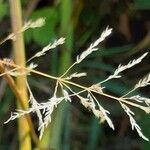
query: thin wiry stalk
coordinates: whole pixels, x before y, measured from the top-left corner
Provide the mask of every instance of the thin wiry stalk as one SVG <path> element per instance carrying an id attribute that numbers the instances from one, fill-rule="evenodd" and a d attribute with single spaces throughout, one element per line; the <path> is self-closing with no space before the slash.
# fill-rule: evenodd
<path id="1" fill-rule="evenodd" d="M 45 20 L 46 19 L 40 18 L 35 21 L 34 22 L 30 20 L 31 21 L 26 22 L 23 27 L 15 32 L 16 33 L 11 33 L 5 38 L 1 41 L 0 40 L 0 45 L 4 43 L 9 40 L 16 40 L 16 36 L 21 33 L 26 31 L 27 30 L 31 28 L 36 28 L 41 27 L 45 24 Z"/>
<path id="2" fill-rule="evenodd" d="M 76 62 L 73 63 L 61 76 L 61 78 L 65 76 L 74 66 L 80 63 L 89 55 L 94 51 L 96 51 L 99 49 L 97 47 L 99 44 L 101 42 L 108 36 L 111 34 L 112 30 L 111 27 L 109 30 L 108 26 L 105 31 L 103 31 L 100 37 L 93 43 L 82 53 L 80 54 L 82 55 L 78 55 L 76 59 Z"/>
<path id="3" fill-rule="evenodd" d="M 86 87 L 84 86 L 71 81 L 66 80 L 63 78 L 52 76 L 42 72 L 28 68 L 22 67 L 21 68 L 26 70 L 28 72 L 34 73 L 38 75 L 40 75 L 47 78 L 55 80 L 57 80 L 61 83 L 65 83 L 71 85 L 72 85 L 85 90 L 85 91 L 89 91 L 90 89 L 90 91 L 101 95 L 112 99 L 115 100 L 123 102 L 127 104 L 141 109 L 145 111 L 146 110 L 147 112 L 147 107 L 142 106 L 132 102 L 127 101 L 119 97 L 117 97 L 104 93 L 100 93 L 97 91 L 93 90 L 88 87 Z M 15 65 L 17 64 L 13 64 L 10 66 L 17 67 L 21 67 L 17 65 Z M 2 61 L 1 59 L 0 62 L 0 63 L 4 64 L 8 64 L 7 63 Z"/>
<path id="4" fill-rule="evenodd" d="M 134 88 L 124 95 L 121 97 L 125 97 L 134 91 L 141 87 L 146 87 L 144 86 L 150 85 L 149 81 L 150 83 L 150 72 L 146 77 L 140 80 L 134 87 Z"/>
<path id="5" fill-rule="evenodd" d="M 64 44 L 65 40 L 65 38 L 60 38 L 60 39 L 53 41 L 55 42 L 51 44 L 50 42 L 47 46 L 46 46 L 40 51 L 38 52 L 33 56 L 26 61 L 28 62 L 34 59 L 35 58 L 40 57 L 46 54 L 46 52 L 48 52 L 50 50 L 55 48 L 59 45 L 60 45 Z"/>
<path id="6" fill-rule="evenodd" d="M 149 141 L 149 139 L 143 135 L 143 134 L 140 127 L 136 122 L 133 116 L 135 115 L 134 112 L 132 112 L 130 108 L 126 105 L 120 102 L 121 106 L 129 117 L 132 128 L 133 131 L 135 129 L 139 135 L 139 136 L 143 138 L 144 140 Z"/>
<path id="7" fill-rule="evenodd" d="M 72 64 L 60 77 L 61 78 L 63 78 L 74 66 L 78 63 L 76 62 Z"/>
<path id="8" fill-rule="evenodd" d="M 0 77 L 5 75 L 8 74 L 9 74 L 14 71 L 19 70 L 20 66 L 19 68 L 16 68 L 6 71 L 5 72 L 0 74 Z"/>

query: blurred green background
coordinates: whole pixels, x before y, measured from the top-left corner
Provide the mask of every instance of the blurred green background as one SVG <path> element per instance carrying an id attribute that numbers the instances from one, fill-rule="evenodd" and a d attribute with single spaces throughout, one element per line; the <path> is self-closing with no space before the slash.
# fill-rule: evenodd
<path id="1" fill-rule="evenodd" d="M 30 19 L 34 20 L 40 17 L 46 18 L 46 23 L 43 27 L 35 29 L 30 29 L 24 33 L 26 49 L 26 57 L 29 58 L 49 43 L 62 36 L 66 38 L 66 43 L 61 47 L 56 48 L 43 57 L 36 59 L 35 62 L 39 64 L 39 70 L 57 76 L 66 70 L 71 63 L 75 61 L 77 55 L 86 49 L 92 41 L 96 40 L 107 26 L 113 28 L 113 32 L 99 47 L 99 51 L 95 52 L 91 55 L 82 63 L 74 69 L 74 72 L 87 72 L 89 77 L 76 81 L 87 86 L 102 80 L 111 74 L 117 67 L 120 63 L 125 64 L 130 60 L 137 57 L 145 52 L 149 52 L 150 44 L 150 0 L 21 0 L 22 6 L 23 20 L 26 21 Z M 57 149 L 64 150 L 150 150 L 150 144 L 139 137 L 136 132 L 131 130 L 129 119 L 117 103 L 99 96 L 99 102 L 107 109 L 111 112 L 111 118 L 116 128 L 114 132 L 105 124 L 99 124 L 98 120 L 87 110 L 83 108 L 78 99 L 74 97 L 71 104 L 63 104 L 55 111 L 51 124 L 47 129 L 41 142 L 43 150 Z M 19 144 L 17 128 L 17 121 L 13 121 L 7 124 L 3 124 L 10 115 L 11 111 L 15 111 L 16 107 L 16 102 L 13 94 L 4 79 L 0 77 L 0 150 L 15 150 L 19 149 Z M 149 72 L 150 68 L 150 55 L 148 55 L 143 62 L 131 69 L 124 72 L 123 77 L 119 80 L 113 80 L 105 84 L 106 92 L 119 96 L 131 89 L 138 80 Z M 47 100 L 51 95 L 54 87 L 53 83 L 48 80 L 41 77 L 31 76 L 29 80 L 32 90 L 39 103 Z M 0 40 L 4 39 L 11 31 L 10 16 L 10 10 L 9 1 L 5 0 L 0 0 Z M 136 115 L 135 117 L 145 135 L 150 139 L 150 117 L 139 110 L 133 108 Z M 8 41 L 0 46 L 0 58 L 12 57 L 11 42 Z M 145 96 L 150 96 L 149 87 L 136 91 Z M 32 115 L 33 123 L 37 131 L 37 124 L 36 117 Z M 33 143 L 33 149 L 36 149 L 36 145 Z"/>

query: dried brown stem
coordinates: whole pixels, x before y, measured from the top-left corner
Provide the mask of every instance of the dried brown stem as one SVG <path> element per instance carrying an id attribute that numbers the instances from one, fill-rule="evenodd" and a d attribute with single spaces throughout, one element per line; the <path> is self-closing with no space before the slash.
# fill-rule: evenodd
<path id="1" fill-rule="evenodd" d="M 25 111 L 26 107 L 24 105 L 21 94 L 19 92 L 18 88 L 17 88 L 15 83 L 13 79 L 10 75 L 6 74 L 5 73 L 4 77 L 10 87 L 17 99 L 23 110 L 24 109 Z M 39 141 L 34 129 L 31 118 L 29 114 L 28 113 L 25 117 L 27 121 L 30 128 L 30 130 L 33 141 L 37 146 L 39 142 Z M 3 66 L 1 64 L 0 66 L 0 71 L 2 74 L 5 70 Z"/>

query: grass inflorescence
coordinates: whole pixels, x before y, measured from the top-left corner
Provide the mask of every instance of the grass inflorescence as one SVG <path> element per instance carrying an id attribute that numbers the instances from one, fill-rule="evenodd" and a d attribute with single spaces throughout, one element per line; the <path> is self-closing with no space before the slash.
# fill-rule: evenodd
<path id="1" fill-rule="evenodd" d="M 128 116 L 131 124 L 132 130 L 136 130 L 140 137 L 149 142 L 149 139 L 143 135 L 141 129 L 134 119 L 135 113 L 131 110 L 130 106 L 138 108 L 144 111 L 149 114 L 150 112 L 150 99 L 139 95 L 134 95 L 134 91 L 142 87 L 148 86 L 150 83 L 150 74 L 149 74 L 139 81 L 135 85 L 132 89 L 123 95 L 119 97 L 114 96 L 106 93 L 104 88 L 108 88 L 103 86 L 103 83 L 108 82 L 109 80 L 122 78 L 121 73 L 126 70 L 138 64 L 146 57 L 148 53 L 145 53 L 141 56 L 131 61 L 125 65 L 120 64 L 113 74 L 109 76 L 104 80 L 86 87 L 86 86 L 79 84 L 71 80 L 74 78 L 80 78 L 84 76 L 88 76 L 86 72 L 74 72 L 70 75 L 70 70 L 75 66 L 80 64 L 85 58 L 93 52 L 98 50 L 98 46 L 104 39 L 112 33 L 112 29 L 107 27 L 102 33 L 98 39 L 93 43 L 84 51 L 79 55 L 77 57 L 75 62 L 61 75 L 57 77 L 41 72 L 36 69 L 39 66 L 33 62 L 34 59 L 42 56 L 46 54 L 50 50 L 55 48 L 59 45 L 61 45 L 65 42 L 65 38 L 61 38 L 57 40 L 52 43 L 50 43 L 30 58 L 26 62 L 27 67 L 23 67 L 16 64 L 11 60 L 7 59 L 0 60 L 0 67 L 5 68 L 0 75 L 1 76 L 9 75 L 10 76 L 20 76 L 24 75 L 29 76 L 36 74 L 55 81 L 55 87 L 53 92 L 53 96 L 48 99 L 47 102 L 39 103 L 35 98 L 29 84 L 26 80 L 26 84 L 29 94 L 29 99 L 30 107 L 26 110 L 17 110 L 16 112 L 12 112 L 10 118 L 4 123 L 7 123 L 12 120 L 16 119 L 27 114 L 36 113 L 38 118 L 40 136 L 41 139 L 44 132 L 44 130 L 48 125 L 51 121 L 51 116 L 53 112 L 62 101 L 65 101 L 71 103 L 72 101 L 72 97 L 75 96 L 79 99 L 81 104 L 90 111 L 102 122 L 106 121 L 110 127 L 114 130 L 115 128 L 113 123 L 110 117 L 110 113 L 107 109 L 102 106 L 100 102 L 97 98 L 94 93 L 98 94 L 111 99 L 117 101 Z M 12 33 L 0 43 L 2 43 L 8 40 L 15 40 L 15 34 L 18 34 L 30 28 L 40 27 L 44 24 L 44 20 L 41 19 L 34 22 L 30 21 L 24 25 L 24 27 L 17 33 Z M 74 90 L 73 86 L 74 87 L 78 88 L 78 91 Z M 61 96 L 57 96 L 61 94 Z"/>

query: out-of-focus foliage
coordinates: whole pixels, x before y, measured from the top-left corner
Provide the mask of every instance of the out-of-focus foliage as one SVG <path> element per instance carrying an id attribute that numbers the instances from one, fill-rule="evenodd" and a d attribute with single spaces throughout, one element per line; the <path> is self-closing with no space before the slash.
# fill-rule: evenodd
<path id="1" fill-rule="evenodd" d="M 46 23 L 45 24 L 43 27 L 33 30 L 30 30 L 26 31 L 25 36 L 25 38 L 27 42 L 31 42 L 33 40 L 35 42 L 36 42 L 42 46 L 47 45 L 53 38 L 53 41 L 56 37 L 56 26 L 58 22 L 58 13 L 56 9 L 51 7 L 47 7 L 39 9 L 32 13 L 32 17 L 31 15 L 30 19 L 35 20 L 38 18 L 42 17 L 45 18 Z"/>
<path id="2" fill-rule="evenodd" d="M 0 2 L 0 20 L 7 15 L 8 15 L 9 11 L 8 13 L 8 4 L 3 2 Z"/>
<path id="3" fill-rule="evenodd" d="M 150 9 L 150 1 L 148 0 L 135 0 L 135 8 L 140 10 L 141 8 L 141 10 L 146 9 Z"/>
<path id="4" fill-rule="evenodd" d="M 71 21 L 72 29 L 65 31 L 67 35 L 68 44 L 73 50 L 69 60 L 75 61 L 74 60 L 78 54 L 79 54 L 87 48 L 91 42 L 97 39 L 103 29 L 108 25 L 113 28 L 113 34 L 99 47 L 99 51 L 95 52 L 84 61 L 76 71 L 87 72 L 90 78 L 77 81 L 88 85 L 90 79 L 93 83 L 105 79 L 107 75 L 110 75 L 120 63 L 124 64 L 130 60 L 140 54 L 149 51 L 150 45 L 148 44 L 141 45 L 140 42 L 144 41 L 149 32 L 149 28 L 150 0 L 94 0 L 73 0 L 72 3 L 71 11 L 65 12 L 65 9 L 63 9 L 66 19 L 70 12 L 71 14 Z M 100 97 L 99 100 L 108 110 L 113 111 L 113 115 L 114 123 L 116 127 L 116 131 L 112 132 L 107 126 L 106 124 L 99 126 L 98 121 L 91 117 L 90 113 L 82 108 L 77 99 L 73 99 L 71 107 L 69 111 L 70 115 L 66 115 L 63 124 L 64 125 L 62 129 L 65 133 L 62 132 L 61 136 L 63 148 L 70 147 L 70 149 L 85 149 L 89 150 L 98 149 L 112 149 L 117 150 L 117 148 L 131 149 L 135 149 L 139 147 L 146 150 L 150 147 L 150 143 L 141 142 L 136 134 L 131 131 L 128 120 L 123 114 L 118 105 L 110 100 Z M 44 0 L 46 1 L 39 0 L 36 7 L 34 9 L 28 19 L 32 19 L 34 20 L 40 17 L 44 17 L 46 20 L 46 24 L 41 28 L 33 29 L 25 32 L 25 39 L 27 47 L 26 55 L 35 54 L 35 49 L 39 49 L 55 39 L 60 35 L 61 26 L 60 23 L 61 22 L 60 5 L 61 0 Z M 150 70 L 149 61 L 150 56 L 148 55 L 146 59 L 139 65 L 138 70 L 136 67 L 124 73 L 126 77 L 119 81 L 114 80 L 105 85 L 109 93 L 112 93 L 116 95 L 120 95 L 131 89 L 132 85 L 141 77 L 145 75 Z M 44 55 L 44 63 L 40 60 L 36 60 L 39 64 L 39 68 L 56 75 L 59 71 L 60 57 L 65 49 L 65 47 L 61 52 L 58 48 L 45 57 Z M 38 80 L 38 83 L 32 82 L 31 83 L 34 92 L 39 101 L 42 101 L 51 96 L 50 92 L 48 93 L 43 91 L 50 91 L 49 84 L 53 89 L 53 85 L 46 80 Z M 4 19 L 9 13 L 8 5 L 7 1 L 0 4 L 0 23 L 3 28 L 0 28 L 0 32 L 4 30 L 9 34 L 10 28 L 6 29 L 4 24 L 9 24 L 8 18 Z M 11 108 L 9 104 L 11 95 L 7 97 L 4 96 L 0 104 L 4 108 L 0 110 L 0 115 L 3 120 L 9 116 Z M 138 121 L 141 121 L 141 126 L 144 133 L 149 137 L 149 130 L 148 126 L 150 122 L 148 115 L 144 116 L 138 112 L 139 116 Z M 14 133 L 11 129 L 11 138 L 17 143 L 18 141 L 15 135 L 17 130 L 15 126 Z M 24 9 L 30 1 L 23 0 L 22 6 L 24 11 L 24 17 L 26 14 L 26 9 Z M 149 95 L 149 87 L 144 90 L 140 90 L 138 94 Z M 7 144 L 9 146 L 10 140 L 8 142 L 4 134 L 4 139 L 1 138 L 4 143 L 1 143 L 1 147 Z M 0 49 L 0 54 L 4 48 L 3 53 L 6 53 L 5 49 L 10 49 L 10 45 L 6 43 L 2 49 Z M 63 28 L 67 29 L 70 25 L 69 23 L 64 25 Z M 49 143 L 48 135 L 45 144 Z M 10 108 L 5 112 L 4 110 L 7 106 Z M 60 134 L 55 130 L 55 136 Z M 146 41 L 149 41 L 150 37 L 147 37 Z M 13 121 L 10 126 L 15 124 Z M 140 72 L 140 76 L 136 75 Z M 69 138 L 69 142 L 65 140 Z M 33 116 L 36 125 L 36 120 Z M 6 93 L 10 92 L 8 89 Z M 38 89 L 39 85 L 41 90 Z M 109 147 L 110 144 L 113 147 Z M 3 128 L 0 132 L 2 133 Z"/>

